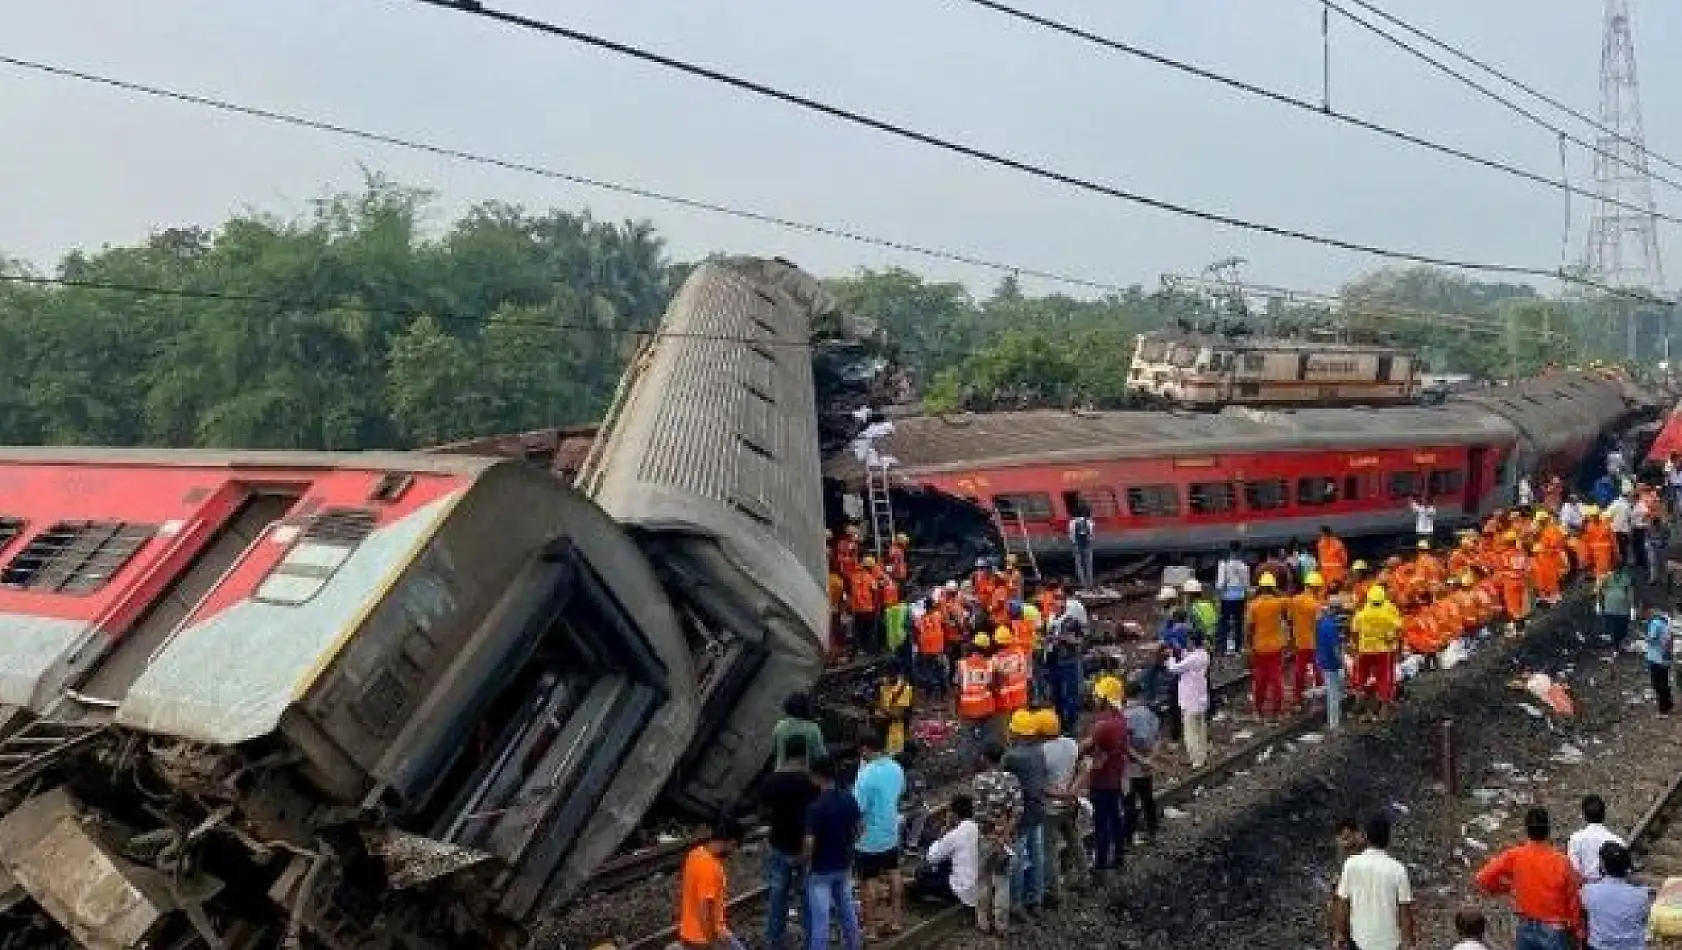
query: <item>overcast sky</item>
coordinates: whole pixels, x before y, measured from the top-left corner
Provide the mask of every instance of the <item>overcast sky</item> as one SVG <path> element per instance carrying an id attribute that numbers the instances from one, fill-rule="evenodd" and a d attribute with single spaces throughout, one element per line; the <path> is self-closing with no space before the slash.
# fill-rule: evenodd
<path id="1" fill-rule="evenodd" d="M 1184 219 L 985 166 L 621 58 L 407 0 L 65 0 L 10 4 L 0 53 L 218 97 L 856 231 L 1110 281 L 1154 285 L 1162 271 L 1195 272 L 1218 257 L 1243 255 L 1250 280 L 1327 290 L 1378 263 L 1373 259 Z M 1029 27 L 958 0 L 490 0 L 505 8 L 563 22 L 1157 197 L 1271 223 L 1436 254 L 1554 268 L 1560 261 L 1564 206 L 1560 193 L 1420 151 Z M 46 264 L 70 248 L 133 241 L 162 226 L 215 223 L 245 206 L 291 215 L 327 189 L 357 185 L 362 164 L 442 194 L 441 221 L 468 202 L 491 198 L 653 220 L 679 258 L 715 251 L 785 255 L 825 275 L 893 263 L 989 289 L 998 275 L 522 175 L 214 113 L 0 66 L 0 251 Z M 1320 7 L 1308 0 L 1018 0 L 1045 14 L 1302 97 L 1320 96 Z M 1332 100 L 1339 107 L 1554 175 L 1560 162 L 1554 137 L 1334 18 Z M 1602 4 L 1591 0 L 1379 0 L 1382 4 L 1593 114 L 1597 110 Z M 1632 0 L 1649 146 L 1682 162 L 1682 3 Z M 1682 243 L 1663 225 L 1670 284 L 1682 278 Z M 1577 198 L 1569 254 L 1581 257 L 1588 202 Z M 1682 215 L 1678 192 L 1659 184 L 1659 207 Z M 1588 183 L 1588 156 L 1572 151 L 1571 179 Z"/>

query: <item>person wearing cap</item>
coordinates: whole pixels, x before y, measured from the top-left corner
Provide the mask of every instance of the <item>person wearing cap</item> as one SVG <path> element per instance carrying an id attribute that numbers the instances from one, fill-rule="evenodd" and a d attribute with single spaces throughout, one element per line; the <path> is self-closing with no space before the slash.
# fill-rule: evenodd
<path id="1" fill-rule="evenodd" d="M 1018 643 L 1011 629 L 1002 625 L 997 627 L 992 635 L 994 669 L 997 675 L 996 703 L 998 714 L 1008 715 L 1027 707 L 1030 699 L 1031 662 L 1027 644 Z"/>
<path id="2" fill-rule="evenodd" d="M 1100 883 L 1105 882 L 1120 865 L 1125 846 L 1123 809 L 1130 745 L 1123 707 L 1125 692 L 1122 682 L 1113 676 L 1102 676 L 1094 684 L 1094 695 L 1098 710 L 1081 750 L 1089 759 L 1087 775 L 1088 796 L 1093 810 L 1094 844 L 1093 873 Z"/>
<path id="3" fill-rule="evenodd" d="M 849 602 L 853 628 L 854 647 L 874 655 L 885 645 L 881 623 L 881 609 L 880 586 L 877 580 L 877 565 L 874 557 L 866 556 L 856 566 L 848 580 Z"/>
<path id="4" fill-rule="evenodd" d="M 1365 602 L 1367 592 L 1374 583 L 1371 573 L 1370 565 L 1363 559 L 1356 559 L 1351 566 L 1351 573 L 1349 585 L 1350 594 L 1357 608 Z"/>
<path id="5" fill-rule="evenodd" d="M 1592 575 L 1597 578 L 1607 576 L 1619 561 L 1617 538 L 1603 514 L 1597 509 L 1590 509 L 1587 514 L 1582 536 L 1588 554 L 1588 566 Z"/>
<path id="6" fill-rule="evenodd" d="M 908 552 L 910 540 L 906 534 L 900 533 L 895 536 L 886 553 L 887 573 L 895 582 L 901 585 L 905 584 L 908 579 Z"/>
<path id="7" fill-rule="evenodd" d="M 1282 714 L 1284 701 L 1283 672 L 1284 654 L 1287 644 L 1288 601 L 1280 596 L 1277 579 L 1272 572 L 1262 572 L 1257 583 L 1257 595 L 1246 611 L 1248 654 L 1250 660 L 1253 713 L 1259 719 L 1274 719 Z"/>
<path id="8" fill-rule="evenodd" d="M 1084 676 L 1083 668 L 1084 624 L 1068 616 L 1055 626 L 1045 667 L 1051 703 L 1060 722 L 1072 730 L 1077 726 L 1083 698 Z"/>
<path id="9" fill-rule="evenodd" d="M 1017 777 L 1001 767 L 1006 751 L 998 741 L 990 741 L 981 748 L 978 771 L 971 781 L 976 818 L 980 831 L 978 895 L 975 907 L 977 926 L 982 933 L 1004 934 L 1009 929 L 1013 870 L 1018 861 L 1013 846 L 1016 826 L 1023 807 L 1022 789 Z"/>
<path id="10" fill-rule="evenodd" d="M 1019 859 L 1012 883 L 1012 907 L 1031 915 L 1039 912 L 1044 896 L 1046 859 L 1044 832 L 1047 798 L 1047 767 L 1041 748 L 1040 726 L 1037 715 L 1029 709 L 1019 708 L 1011 713 L 1008 723 L 1010 744 L 1000 766 L 1016 777 L 1022 789 L 1022 809 L 1016 826 L 1015 849 Z"/>
<path id="11" fill-rule="evenodd" d="M 1351 630 L 1357 649 L 1354 688 L 1370 692 L 1382 706 L 1386 707 L 1395 700 L 1395 654 L 1401 641 L 1402 617 L 1382 586 L 1375 585 L 1368 590 L 1366 601 L 1351 621 Z"/>
<path id="12" fill-rule="evenodd" d="M 977 633 L 966 646 L 964 655 L 959 661 L 957 669 L 958 692 L 955 711 L 961 727 L 961 735 L 969 751 L 978 750 L 995 737 L 991 725 L 998 710 L 996 692 L 997 673 L 994 661 L 990 654 L 992 646 L 990 636 Z"/>
<path id="13" fill-rule="evenodd" d="M 1064 734 L 1062 720 L 1054 710 L 1042 709 L 1034 713 L 1047 773 L 1047 797 L 1045 834 L 1045 906 L 1054 907 L 1064 898 L 1068 890 L 1082 886 L 1085 875 L 1084 845 L 1078 821 L 1080 806 L 1078 794 L 1080 774 L 1080 757 L 1079 742 Z"/>
<path id="14" fill-rule="evenodd" d="M 1218 631 L 1219 621 L 1219 608 L 1215 600 L 1206 593 L 1202 584 L 1194 577 L 1186 580 L 1181 589 L 1193 627 L 1203 633 L 1206 638 L 1213 638 Z"/>
<path id="15" fill-rule="evenodd" d="M 1288 599 L 1287 614 L 1292 636 L 1292 704 L 1300 709 L 1305 705 L 1308 691 L 1319 685 L 1315 660 L 1316 626 L 1325 604 L 1325 577 L 1319 571 L 1310 573 L 1305 579 L 1303 590 Z"/>

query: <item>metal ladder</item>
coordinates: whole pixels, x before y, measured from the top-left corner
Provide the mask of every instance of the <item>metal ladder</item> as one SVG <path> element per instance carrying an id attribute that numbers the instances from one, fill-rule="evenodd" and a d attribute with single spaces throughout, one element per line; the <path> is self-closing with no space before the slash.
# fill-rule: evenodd
<path id="1" fill-rule="evenodd" d="M 651 363 L 657 342 L 655 338 L 645 340 L 634 355 L 619 378 L 613 398 L 599 425 L 595 436 L 574 478 L 574 487 L 592 499 L 599 490 L 603 473 L 601 467 L 608 445 L 612 442 L 616 427 L 636 382 Z"/>
<path id="2" fill-rule="evenodd" d="M 101 723 L 79 723 L 36 718 L 0 740 L 0 794 L 10 790 L 67 758 L 106 731 L 108 725 Z"/>
<path id="3" fill-rule="evenodd" d="M 995 506 L 995 516 L 1005 548 L 1005 553 L 1017 555 L 1020 567 L 1026 575 L 1037 579 L 1041 576 L 1029 532 L 1020 512 L 1014 506 L 1006 505 L 1002 507 Z"/>
<path id="4" fill-rule="evenodd" d="M 867 505 L 874 551 L 878 563 L 883 563 L 895 534 L 889 473 L 887 464 L 876 465 L 866 462 L 866 483 Z"/>

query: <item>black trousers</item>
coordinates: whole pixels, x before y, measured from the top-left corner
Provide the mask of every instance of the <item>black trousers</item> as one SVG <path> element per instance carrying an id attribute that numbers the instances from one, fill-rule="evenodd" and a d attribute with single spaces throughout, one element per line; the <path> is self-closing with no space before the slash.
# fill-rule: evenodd
<path id="1" fill-rule="evenodd" d="M 1668 665 L 1649 662 L 1648 667 L 1651 685 L 1656 697 L 1657 708 L 1660 713 L 1667 714 L 1673 710 L 1673 698 L 1671 680 L 1671 669 Z"/>
<path id="2" fill-rule="evenodd" d="M 1149 835 L 1153 835 L 1158 831 L 1159 812 L 1154 796 L 1154 780 L 1152 776 L 1145 775 L 1132 777 L 1123 802 L 1125 826 L 1129 834 L 1143 827 Z"/>

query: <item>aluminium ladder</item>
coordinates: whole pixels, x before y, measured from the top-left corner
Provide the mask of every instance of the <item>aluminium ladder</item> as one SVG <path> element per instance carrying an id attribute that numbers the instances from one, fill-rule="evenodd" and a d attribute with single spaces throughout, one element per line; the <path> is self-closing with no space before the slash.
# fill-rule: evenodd
<path id="1" fill-rule="evenodd" d="M 895 535 L 889 471 L 887 463 L 879 465 L 866 461 L 866 501 L 870 523 L 872 544 L 878 563 L 884 563 L 887 551 Z"/>
<path id="2" fill-rule="evenodd" d="M 994 513 L 1006 554 L 1018 555 L 1019 565 L 1025 575 L 1037 579 L 1041 576 L 1031 538 L 1022 515 L 1014 506 L 1007 503 L 995 506 Z"/>

